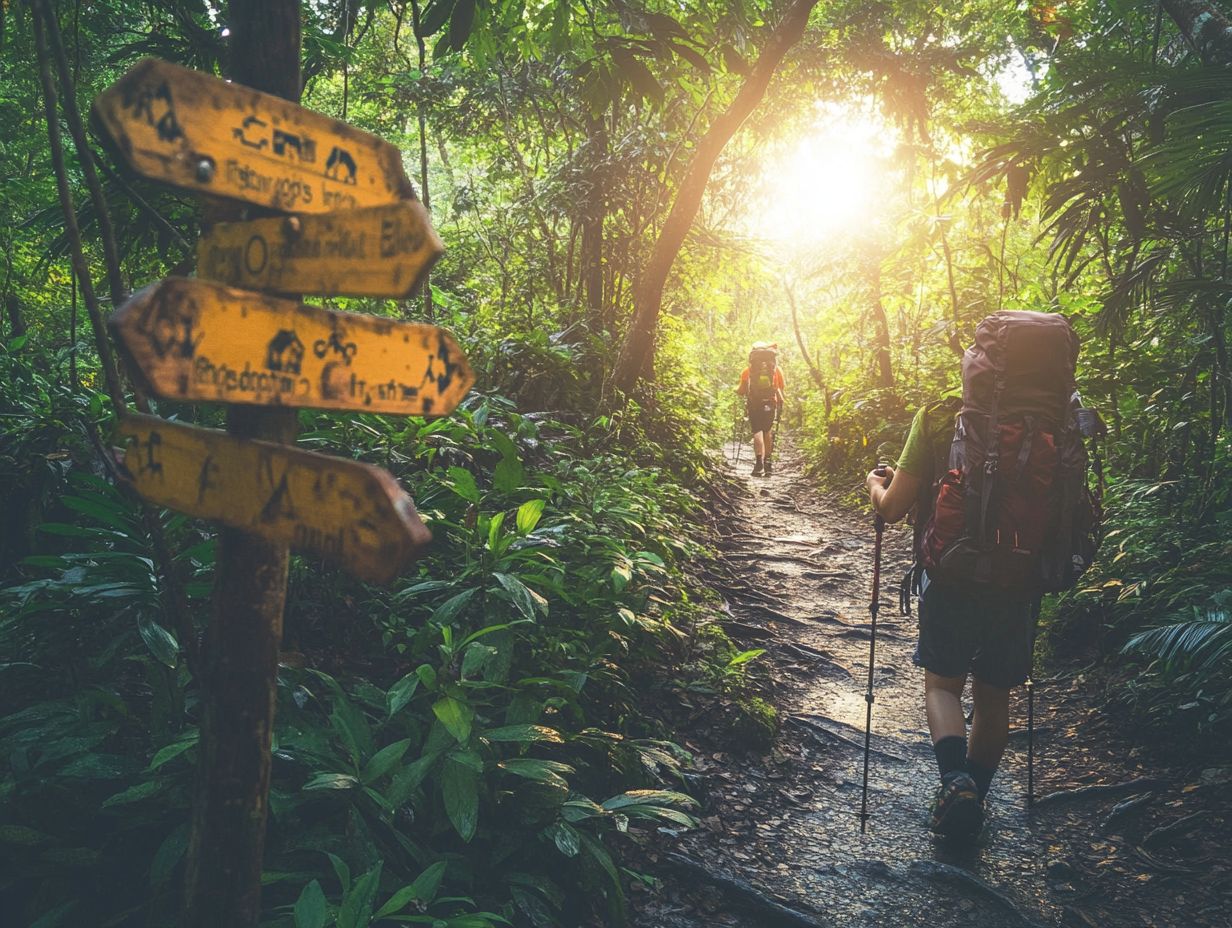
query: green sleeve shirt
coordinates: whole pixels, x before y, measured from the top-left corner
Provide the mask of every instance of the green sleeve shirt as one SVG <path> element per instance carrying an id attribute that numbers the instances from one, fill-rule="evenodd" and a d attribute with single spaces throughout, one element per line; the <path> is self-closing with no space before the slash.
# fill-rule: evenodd
<path id="1" fill-rule="evenodd" d="M 927 407 L 922 407 L 914 416 L 904 447 L 898 461 L 897 469 L 905 471 L 927 482 L 931 477 L 933 455 L 926 413 Z"/>

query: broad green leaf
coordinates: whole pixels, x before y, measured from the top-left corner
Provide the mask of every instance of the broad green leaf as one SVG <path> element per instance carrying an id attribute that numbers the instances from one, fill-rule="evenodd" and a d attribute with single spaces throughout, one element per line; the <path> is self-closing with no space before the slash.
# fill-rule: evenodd
<path id="1" fill-rule="evenodd" d="M 539 498 L 529 500 L 521 504 L 516 513 L 516 531 L 521 535 L 529 534 L 538 525 L 546 505 L 546 499 Z"/>
<path id="2" fill-rule="evenodd" d="M 580 851 L 581 843 L 580 834 L 576 828 L 565 822 L 559 822 L 549 827 L 548 832 L 559 851 L 567 857 L 576 857 Z"/>
<path id="3" fill-rule="evenodd" d="M 498 463 L 493 473 L 493 487 L 499 492 L 507 494 L 514 493 L 523 486 L 525 477 L 524 468 L 520 461 L 511 457 L 505 457 Z"/>
<path id="4" fill-rule="evenodd" d="M 160 662 L 171 668 L 176 666 L 178 660 L 179 644 L 172 634 L 143 612 L 138 616 L 138 629 L 140 636 L 152 655 Z"/>
<path id="5" fill-rule="evenodd" d="M 563 743 L 564 740 L 558 731 L 545 726 L 533 724 L 517 724 L 491 729 L 483 732 L 482 736 L 489 741 L 500 742 L 530 743 L 534 742 Z"/>
<path id="6" fill-rule="evenodd" d="M 336 924 L 338 928 L 366 928 L 370 924 L 373 906 L 383 864 L 379 861 L 373 868 L 356 880 L 351 888 L 345 895 L 339 909 Z"/>
<path id="7" fill-rule="evenodd" d="M 351 775 L 339 773 L 317 773 L 303 785 L 303 790 L 328 790 L 351 789 L 360 785 L 359 779 Z"/>
<path id="8" fill-rule="evenodd" d="M 147 768 L 147 773 L 156 770 L 171 760 L 195 746 L 199 738 L 199 730 L 194 729 L 175 742 L 160 749 L 154 756 Z"/>
<path id="9" fill-rule="evenodd" d="M 477 828 L 478 818 L 478 783 L 479 775 L 470 767 L 451 758 L 447 758 L 442 767 L 440 777 L 442 796 L 447 815 L 460 837 L 467 843 L 473 838 Z"/>
<path id="10" fill-rule="evenodd" d="M 395 914 L 403 909 L 412 901 L 431 902 L 436 893 L 447 867 L 447 861 L 438 861 L 427 868 L 410 884 L 401 888 L 373 915 L 375 922 L 386 916 Z"/>
<path id="11" fill-rule="evenodd" d="M 325 895 L 318 881 L 314 880 L 305 886 L 295 904 L 294 909 L 295 928 L 324 928 L 328 915 L 328 907 Z"/>
<path id="12" fill-rule="evenodd" d="M 546 783 L 561 788 L 567 788 L 568 784 L 561 775 L 575 772 L 572 767 L 564 763 L 534 758 L 511 758 L 498 763 L 498 767 L 512 774 L 539 782 Z"/>
<path id="13" fill-rule="evenodd" d="M 158 780 L 152 780 L 136 784 L 127 789 L 113 795 L 103 802 L 101 807 L 106 808 L 138 801 L 154 795 L 164 788 L 164 784 Z"/>
<path id="14" fill-rule="evenodd" d="M 492 576 L 508 594 L 511 600 L 519 612 L 526 618 L 532 621 L 535 617 L 535 607 L 531 592 L 519 579 L 508 574 L 500 572 L 493 572 Z"/>
<path id="15" fill-rule="evenodd" d="M 476 504 L 480 503 L 480 494 L 474 476 L 468 471 L 463 468 L 454 466 L 449 468 L 447 472 L 450 487 L 456 494 L 469 502 Z"/>
<path id="16" fill-rule="evenodd" d="M 362 782 L 369 785 L 386 774 L 402 759 L 410 745 L 410 739 L 404 739 L 387 746 L 376 753 L 368 762 L 361 775 Z"/>
<path id="17" fill-rule="evenodd" d="M 474 711 L 471 707 L 450 696 L 446 696 L 434 703 L 433 712 L 445 727 L 459 743 L 464 743 L 470 735 Z"/>
<path id="18" fill-rule="evenodd" d="M 440 605 L 433 613 L 430 620 L 435 624 L 443 626 L 451 624 L 464 608 L 477 591 L 477 588 L 470 588 L 453 596 Z"/>
<path id="19" fill-rule="evenodd" d="M 403 677 L 390 688 L 386 695 L 388 713 L 391 718 L 409 703 L 420 682 L 419 675 L 413 672 Z"/>

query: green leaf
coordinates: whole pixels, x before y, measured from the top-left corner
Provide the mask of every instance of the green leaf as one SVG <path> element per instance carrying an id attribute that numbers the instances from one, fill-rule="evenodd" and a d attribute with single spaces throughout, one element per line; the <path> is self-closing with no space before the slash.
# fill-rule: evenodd
<path id="1" fill-rule="evenodd" d="M 570 858 L 576 857 L 580 851 L 581 845 L 580 832 L 570 824 L 563 822 L 559 822 L 549 827 L 548 832 L 560 852 Z"/>
<path id="2" fill-rule="evenodd" d="M 160 791 L 163 787 L 163 783 L 157 779 L 136 784 L 118 793 L 114 794 L 102 803 L 102 809 L 138 801 L 149 797 Z"/>
<path id="3" fill-rule="evenodd" d="M 521 535 L 529 534 L 536 527 L 540 520 L 546 505 L 546 499 L 539 498 L 526 501 L 518 508 L 516 516 L 516 531 Z"/>
<path id="4" fill-rule="evenodd" d="M 509 773 L 538 782 L 549 784 L 561 788 L 567 788 L 568 784 L 561 775 L 575 772 L 574 768 L 564 763 L 534 758 L 511 758 L 498 763 L 498 767 Z"/>
<path id="5" fill-rule="evenodd" d="M 370 923 L 375 896 L 378 886 L 383 863 L 379 861 L 372 869 L 356 880 L 350 891 L 346 893 L 339 909 L 336 923 L 338 928 L 366 928 Z"/>
<path id="6" fill-rule="evenodd" d="M 391 718 L 409 703 L 420 682 L 418 674 L 413 672 L 403 677 L 390 688 L 386 695 L 388 713 Z"/>
<path id="7" fill-rule="evenodd" d="M 749 662 L 759 657 L 765 653 L 765 649 L 752 649 L 741 652 L 732 658 L 727 665 L 730 668 Z"/>
<path id="8" fill-rule="evenodd" d="M 472 31 L 474 23 L 476 8 L 476 0 L 457 0 L 450 20 L 449 31 L 449 46 L 456 51 L 462 51 Z"/>
<path id="9" fill-rule="evenodd" d="M 509 494 L 515 492 L 523 486 L 525 475 L 524 468 L 520 461 L 515 458 L 503 458 L 497 465 L 493 474 L 493 486 L 499 492 Z"/>
<path id="10" fill-rule="evenodd" d="M 459 743 L 463 743 L 469 738 L 474 714 L 474 710 L 464 703 L 450 696 L 446 696 L 433 704 L 433 712 L 445 727 Z"/>
<path id="11" fill-rule="evenodd" d="M 435 0 L 426 9 L 420 21 L 419 37 L 429 37 L 438 32 L 449 18 L 454 6 L 454 0 Z"/>
<path id="12" fill-rule="evenodd" d="M 473 838 L 477 828 L 478 816 L 478 773 L 470 767 L 448 757 L 442 767 L 440 778 L 443 800 L 447 814 L 456 831 L 466 843 Z"/>
<path id="13" fill-rule="evenodd" d="M 374 915 L 374 921 L 378 921 L 383 917 L 397 913 L 413 901 L 428 903 L 434 898 L 447 867 L 447 861 L 438 861 L 427 868 L 410 884 L 397 891 Z"/>
<path id="14" fill-rule="evenodd" d="M 632 570 L 628 563 L 623 561 L 612 567 L 610 577 L 613 588 L 616 593 L 622 593 L 632 579 Z"/>
<path id="15" fill-rule="evenodd" d="M 328 915 L 328 908 L 326 898 L 318 881 L 314 880 L 305 886 L 295 904 L 294 909 L 295 928 L 324 928 Z"/>
<path id="16" fill-rule="evenodd" d="M 498 742 L 533 743 L 533 742 L 562 743 L 564 740 L 558 731 L 545 726 L 533 724 L 517 724 L 491 729 L 483 732 L 482 736 L 489 741 Z"/>
<path id="17" fill-rule="evenodd" d="M 535 618 L 534 600 L 530 590 L 519 580 L 511 575 L 499 572 L 493 572 L 492 576 L 508 594 L 511 600 L 519 612 L 526 618 L 531 620 Z"/>
<path id="18" fill-rule="evenodd" d="M 403 758 L 411 743 L 410 739 L 404 739 L 387 746 L 376 753 L 368 762 L 361 775 L 361 780 L 366 784 L 370 784 L 386 774 Z"/>
<path id="19" fill-rule="evenodd" d="M 175 742 L 160 749 L 154 756 L 147 768 L 147 773 L 156 770 L 171 760 L 195 746 L 199 738 L 199 730 L 194 729 L 183 736 Z"/>
<path id="20" fill-rule="evenodd" d="M 449 480 L 448 485 L 457 495 L 468 501 L 476 504 L 480 503 L 480 494 L 474 476 L 468 471 L 461 467 L 453 466 L 448 469 L 447 474 Z"/>
<path id="21" fill-rule="evenodd" d="M 461 667 L 461 679 L 474 679 L 497 653 L 497 649 L 481 643 L 472 643 L 465 650 Z"/>
<path id="22" fill-rule="evenodd" d="M 179 648 L 178 643 L 174 636 L 146 614 L 142 613 L 138 618 L 138 628 L 140 636 L 151 653 L 156 659 L 171 669 L 177 665 Z"/>
<path id="23" fill-rule="evenodd" d="M 613 811 L 634 805 L 666 805 L 690 807 L 696 805 L 696 800 L 685 794 L 673 791 L 645 789 L 628 791 L 617 796 L 613 797 L 602 803 L 603 810 Z"/>
<path id="24" fill-rule="evenodd" d="M 663 95 L 663 89 L 652 73 L 628 48 L 620 47 L 614 47 L 611 52 L 613 60 L 628 84 L 634 88 L 642 97 L 651 100 L 661 100 Z"/>
<path id="25" fill-rule="evenodd" d="M 477 591 L 477 588 L 470 588 L 451 597 L 439 606 L 434 611 L 430 619 L 434 624 L 445 626 L 451 624 L 464 608 Z"/>
<path id="26" fill-rule="evenodd" d="M 326 790 L 351 789 L 360 785 L 359 779 L 351 775 L 339 773 L 318 773 L 304 784 L 303 790 Z"/>

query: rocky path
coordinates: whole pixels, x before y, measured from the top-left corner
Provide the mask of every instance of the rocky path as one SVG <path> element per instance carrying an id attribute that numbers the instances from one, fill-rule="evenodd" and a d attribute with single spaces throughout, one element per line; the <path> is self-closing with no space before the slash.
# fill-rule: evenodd
<path id="1" fill-rule="evenodd" d="M 1025 704 L 1016 699 L 1010 745 L 990 799 L 986 829 L 975 847 L 951 848 L 930 837 L 924 815 L 937 779 L 922 706 L 922 673 L 912 665 L 916 619 L 898 616 L 897 588 L 909 555 L 909 533 L 892 529 L 886 537 L 875 681 L 874 730 L 867 834 L 859 830 L 873 535 L 870 517 L 827 502 L 800 476 L 799 463 L 789 449 L 772 479 L 749 478 L 747 444 L 736 472 L 732 446 L 727 460 L 745 491 L 736 498 L 721 544 L 723 573 L 713 581 L 726 598 L 726 631 L 744 647 L 765 647 L 772 701 L 779 707 L 783 727 L 767 755 L 733 754 L 713 731 L 698 730 L 687 742 L 697 756 L 703 828 L 665 837 L 649 851 L 649 867 L 664 883 L 639 903 L 639 923 L 649 928 L 691 928 L 702 925 L 968 926 L 979 928 L 1030 926 L 1231 926 L 1232 878 L 1222 839 L 1229 787 L 1215 783 L 1225 771 L 1162 770 L 1103 715 L 1079 682 L 1063 675 L 1044 681 L 1037 706 L 1036 808 L 1026 811 Z M 1176 833 L 1150 834 L 1200 812 Z"/>

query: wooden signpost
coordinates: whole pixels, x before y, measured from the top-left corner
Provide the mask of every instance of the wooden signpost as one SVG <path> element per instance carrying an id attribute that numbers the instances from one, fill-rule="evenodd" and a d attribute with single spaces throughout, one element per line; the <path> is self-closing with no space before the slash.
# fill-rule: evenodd
<path id="1" fill-rule="evenodd" d="M 388 414 L 443 415 L 451 412 L 471 388 L 474 379 L 467 361 L 449 333 L 435 326 L 403 322 L 382 317 L 334 311 L 199 280 L 169 277 L 136 293 L 110 321 L 132 367 L 156 396 L 169 399 L 354 410 Z"/>
<path id="2" fill-rule="evenodd" d="M 278 97 L 155 59 L 146 59 L 129 70 L 122 78 L 95 99 L 91 115 L 95 125 L 121 159 L 138 174 L 188 190 L 289 212 L 324 213 L 416 199 L 396 148 L 377 137 Z"/>
<path id="3" fill-rule="evenodd" d="M 198 249 L 198 279 L 168 278 L 137 292 L 109 321 L 134 377 L 162 399 L 229 403 L 226 434 L 148 416 L 127 416 L 117 426 L 124 448 L 122 472 L 147 500 L 220 524 L 212 616 L 201 674 L 201 767 L 185 864 L 184 928 L 255 928 L 260 918 L 261 871 L 270 773 L 270 752 L 289 547 L 332 561 L 368 581 L 388 583 L 430 542 L 430 534 L 392 475 L 370 465 L 296 449 L 294 406 L 436 417 L 453 411 L 474 383 L 469 364 L 449 333 L 432 326 L 305 306 L 287 293 L 405 298 L 419 284 L 443 249 L 392 145 L 291 101 L 156 60 L 145 60 L 94 101 L 94 125 L 123 162 L 137 174 L 211 198 L 206 230 Z M 228 7 L 232 76 L 299 99 L 300 0 L 230 1 Z"/>
<path id="4" fill-rule="evenodd" d="M 380 583 L 388 583 L 430 540 L 430 534 L 418 517 L 412 500 L 384 470 L 364 463 L 313 453 L 278 444 L 237 438 L 222 432 L 176 423 L 150 416 L 130 415 L 119 423 L 117 434 L 126 445 L 123 461 L 125 475 L 141 496 L 160 505 L 246 531 L 339 564 L 361 578 Z"/>
<path id="5" fill-rule="evenodd" d="M 198 243 L 198 273 L 201 277 L 238 287 L 299 294 L 405 297 L 415 290 L 444 250 L 422 204 L 415 200 L 390 205 L 322 215 L 301 215 L 216 224 L 204 233 Z"/>

